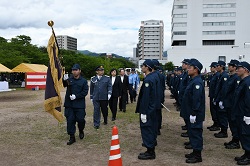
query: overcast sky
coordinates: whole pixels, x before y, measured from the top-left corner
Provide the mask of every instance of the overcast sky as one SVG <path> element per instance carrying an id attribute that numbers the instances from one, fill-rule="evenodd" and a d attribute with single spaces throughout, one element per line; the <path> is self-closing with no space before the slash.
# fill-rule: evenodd
<path id="1" fill-rule="evenodd" d="M 164 29 L 164 50 L 166 50 L 170 47 L 171 13 L 173 0 L 0 0 L 0 36 L 9 39 L 18 35 L 29 35 L 32 39 L 32 44 L 35 44 L 39 46 L 46 46 L 49 38 L 51 34 L 51 30 L 47 23 L 49 20 L 53 20 L 55 24 L 54 28 L 56 35 L 67 35 L 78 38 L 78 50 L 88 50 L 99 53 L 104 52 L 115 53 L 121 55 L 121 56 L 132 57 L 133 53 L 133 47 L 136 47 L 138 40 L 138 32 L 141 21 L 154 19 L 157 20 L 163 20 L 165 28 Z"/>

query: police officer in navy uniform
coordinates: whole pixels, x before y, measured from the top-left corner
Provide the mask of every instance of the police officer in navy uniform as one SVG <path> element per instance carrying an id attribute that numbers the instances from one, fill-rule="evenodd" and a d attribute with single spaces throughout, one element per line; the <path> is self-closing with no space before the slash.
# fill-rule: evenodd
<path id="1" fill-rule="evenodd" d="M 210 107 L 210 113 L 212 118 L 213 124 L 210 126 L 206 128 L 210 130 L 211 131 L 216 131 L 220 130 L 220 128 L 217 115 L 216 111 L 217 109 L 216 105 L 213 104 L 214 96 L 216 94 L 214 94 L 216 87 L 218 79 L 220 75 L 220 72 L 217 72 L 216 67 L 217 69 L 217 62 L 212 62 L 210 66 L 211 74 L 209 84 L 209 91 Z"/>
<path id="2" fill-rule="evenodd" d="M 94 107 L 94 112 L 93 116 L 94 126 L 95 129 L 99 129 L 100 123 L 101 114 L 100 113 L 100 108 L 104 119 L 104 125 L 107 125 L 108 121 L 107 122 L 108 112 L 108 101 L 111 97 L 112 93 L 112 84 L 110 79 L 109 76 L 104 75 L 104 70 L 103 66 L 99 66 L 95 68 L 97 75 L 92 77 L 91 76 L 90 85 L 90 98 L 93 103 Z"/>
<path id="3" fill-rule="evenodd" d="M 156 107 L 156 101 L 157 95 L 155 78 L 152 73 L 152 70 L 154 66 L 152 61 L 147 59 L 148 60 L 145 60 L 141 68 L 143 73 L 145 73 L 146 76 L 141 87 L 140 91 L 136 108 L 136 113 L 139 113 L 140 121 L 141 136 L 142 136 L 143 143 L 147 149 L 148 150 L 144 153 L 140 153 L 138 157 L 138 159 L 144 160 L 153 159 L 156 157 L 155 152 L 156 139 L 157 135 L 155 131 L 156 131 L 157 124 Z"/>
<path id="4" fill-rule="evenodd" d="M 231 141 L 229 142 L 224 143 L 226 149 L 239 149 L 240 147 L 239 140 L 239 136 L 237 130 L 236 121 L 233 121 L 231 116 L 232 112 L 232 111 L 236 111 L 232 109 L 235 96 L 234 95 L 236 87 L 238 86 L 239 78 L 236 72 L 237 64 L 238 66 L 239 62 L 238 60 L 231 60 L 228 64 L 229 77 L 224 86 L 222 92 L 223 90 L 222 96 L 223 94 L 223 101 L 220 102 L 222 102 L 221 104 L 223 108 L 224 106 L 227 112 L 228 120 L 230 129 L 233 137 Z"/>
<path id="5" fill-rule="evenodd" d="M 75 137 L 76 127 L 75 125 L 77 121 L 78 123 L 79 135 L 80 139 L 83 139 L 84 137 L 85 119 L 86 112 L 85 111 L 86 106 L 85 103 L 85 97 L 88 93 L 88 84 L 86 80 L 80 75 L 81 71 L 80 66 L 79 64 L 75 64 L 72 68 L 72 72 L 73 76 L 69 78 L 68 79 L 68 75 L 64 75 L 64 80 L 63 82 L 65 87 L 67 86 L 64 105 L 65 109 L 65 113 L 64 113 L 67 120 L 67 132 L 69 136 L 70 134 L 70 139 L 67 143 L 67 145 L 71 145 L 72 144 L 76 141 Z"/>
<path id="6" fill-rule="evenodd" d="M 238 135 L 239 133 L 240 142 L 245 153 L 240 157 L 235 157 L 235 161 L 236 160 L 238 165 L 250 165 L 250 78 L 249 74 L 250 68 L 250 64 L 246 62 L 242 62 L 238 64 L 237 73 L 241 80 L 238 85 L 236 89 L 234 97 L 235 99 L 233 106 L 232 116 L 232 120 L 236 120 Z"/>
<path id="7" fill-rule="evenodd" d="M 178 98 L 180 105 L 180 115 L 183 119 L 184 110 L 185 112 L 185 107 L 182 107 L 182 98 L 189 81 L 189 78 L 187 70 L 189 62 L 189 59 L 184 59 L 182 62 L 182 66 L 183 72 L 181 76 L 180 77 L 180 85 L 179 89 L 180 89 L 178 94 Z M 188 120 L 186 119 L 184 119 L 185 125 L 183 126 L 182 127 L 183 130 L 187 130 L 187 126 Z M 188 132 L 186 132 L 181 134 L 182 137 L 188 137 Z"/>
<path id="8" fill-rule="evenodd" d="M 203 122 L 205 119 L 205 94 L 204 85 L 200 75 L 203 66 L 197 59 L 193 59 L 189 61 L 188 74 L 191 77 L 183 96 L 183 100 L 182 104 L 185 109 L 184 116 L 185 119 L 189 119 L 187 123 L 190 142 L 193 149 L 193 152 L 184 156 L 188 159 L 186 159 L 186 163 L 195 163 L 202 162 L 201 152 L 203 148 L 203 135 L 202 137 L 203 129 Z"/>
<path id="9" fill-rule="evenodd" d="M 217 71 L 220 72 L 220 76 L 219 76 L 215 92 L 214 96 L 214 100 L 213 101 L 216 106 L 217 115 L 219 122 L 219 123 L 221 130 L 219 133 L 215 133 L 214 136 L 217 138 L 227 138 L 228 136 L 227 132 L 228 126 L 228 122 L 227 113 L 223 105 L 223 101 L 225 96 L 223 96 L 223 92 L 222 90 L 227 81 L 229 77 L 228 73 L 225 70 L 226 63 L 223 61 L 218 61 L 217 67 Z"/>
<path id="10" fill-rule="evenodd" d="M 156 110 L 157 114 L 157 135 L 161 135 L 160 128 L 161 130 L 162 122 L 162 105 L 160 104 L 163 104 L 165 99 L 165 94 L 164 96 L 165 88 L 165 77 L 161 74 L 159 70 L 160 64 L 158 60 L 154 59 L 152 61 L 154 65 L 152 72 L 155 76 L 157 83 L 156 82 L 157 94 L 157 102 L 158 102 Z"/>

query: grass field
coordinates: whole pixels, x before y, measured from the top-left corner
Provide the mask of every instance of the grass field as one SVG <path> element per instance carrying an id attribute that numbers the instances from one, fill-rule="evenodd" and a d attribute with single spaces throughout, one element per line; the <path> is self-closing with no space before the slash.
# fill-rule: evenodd
<path id="1" fill-rule="evenodd" d="M 183 121 L 179 116 L 179 112 L 176 112 L 172 104 L 174 100 L 169 98 L 169 93 L 166 89 L 166 94 L 165 105 L 172 111 L 170 113 L 163 109 L 163 122 L 162 135 L 158 137 L 158 145 L 156 148 L 156 159 L 149 161 L 142 161 L 137 159 L 138 153 L 146 151 L 141 145 L 141 139 L 138 114 L 135 114 L 136 103 L 128 104 L 126 113 L 118 112 L 117 119 L 115 122 L 111 122 L 111 113 L 109 110 L 109 120 L 107 126 L 102 125 L 98 131 L 93 128 L 93 107 L 88 95 L 86 98 L 87 109 L 85 134 L 85 138 L 81 140 L 77 137 L 76 143 L 67 147 L 68 136 L 66 132 L 66 122 L 60 124 L 49 114 L 45 112 L 43 107 L 44 91 L 17 90 L 19 91 L 6 92 L 0 93 L 0 165 L 7 166 L 13 166 L 18 165 L 27 166 L 54 165 L 67 166 L 71 165 L 96 166 L 104 166 L 108 164 L 112 128 L 115 124 L 118 127 L 122 158 L 124 166 L 161 166 L 186 165 L 184 155 L 191 151 L 184 149 L 183 143 L 188 140 L 179 136 L 183 132 L 179 127 L 183 125 Z M 231 136 L 226 139 L 215 139 L 212 133 L 205 128 L 212 124 L 209 111 L 207 111 L 206 121 L 204 123 L 204 141 L 203 162 L 196 165 L 235 165 L 233 158 L 243 153 L 243 150 L 229 150 L 224 148 L 223 143 L 230 140 Z M 60 93 L 64 99 L 65 92 Z"/>

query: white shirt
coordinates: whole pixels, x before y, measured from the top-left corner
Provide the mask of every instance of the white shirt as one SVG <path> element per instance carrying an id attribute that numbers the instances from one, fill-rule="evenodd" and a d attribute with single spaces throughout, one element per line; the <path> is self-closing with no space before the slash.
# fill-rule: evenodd
<path id="1" fill-rule="evenodd" d="M 120 76 L 121 80 L 121 81 L 123 84 L 124 76 Z"/>
<path id="2" fill-rule="evenodd" d="M 99 80 L 100 80 L 102 76 L 97 75 L 98 79 Z"/>
<path id="3" fill-rule="evenodd" d="M 115 81 L 116 77 L 116 76 L 112 76 L 112 80 L 111 78 L 112 82 L 112 87 Z"/>

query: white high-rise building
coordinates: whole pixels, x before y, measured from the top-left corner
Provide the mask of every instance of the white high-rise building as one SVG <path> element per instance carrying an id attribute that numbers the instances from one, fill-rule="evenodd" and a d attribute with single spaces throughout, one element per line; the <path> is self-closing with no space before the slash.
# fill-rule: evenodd
<path id="1" fill-rule="evenodd" d="M 59 48 L 62 49 L 68 50 L 77 51 L 77 39 L 69 36 L 63 35 L 58 35 L 60 36 L 56 36 L 56 37 L 58 44 Z"/>
<path id="2" fill-rule="evenodd" d="M 196 58 L 203 64 L 204 68 L 208 69 L 211 62 L 214 61 L 222 60 L 227 63 L 232 59 L 236 59 L 240 61 L 246 61 L 250 62 L 250 29 L 249 31 L 250 23 L 249 19 L 250 13 L 249 7 L 250 5 L 250 0 L 174 0 L 172 12 L 172 26 L 171 49 L 168 50 L 168 61 L 172 61 L 176 66 L 181 65 L 181 61 L 185 58 Z"/>
<path id="3" fill-rule="evenodd" d="M 150 59 L 157 59 L 162 60 L 163 56 L 164 38 L 164 25 L 162 20 L 150 20 L 146 21 L 141 21 L 141 25 L 139 31 L 139 42 L 137 47 L 138 49 L 138 58 L 139 60 Z"/>

